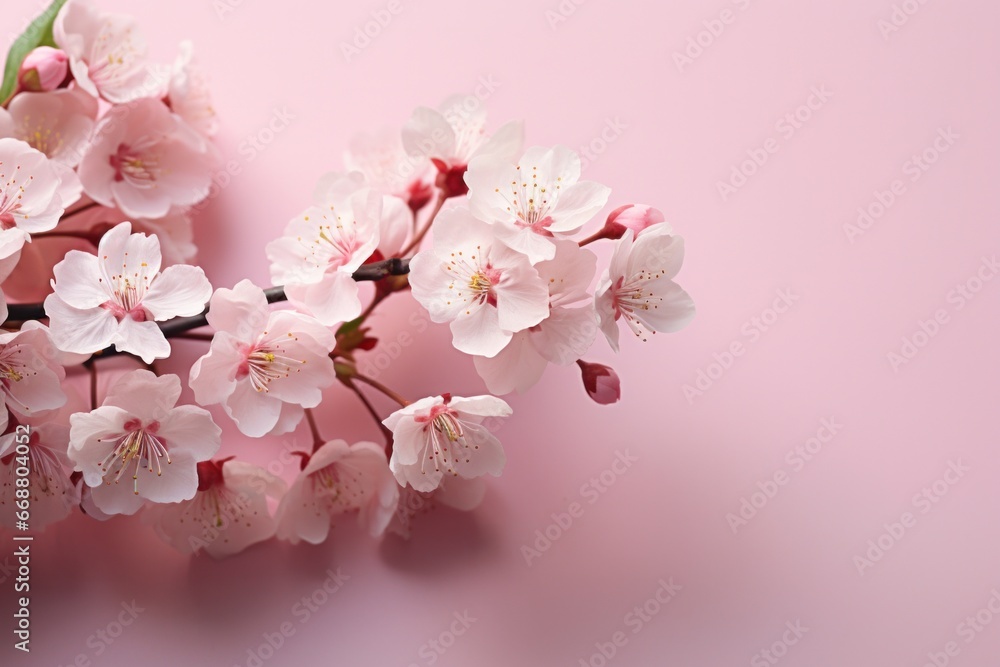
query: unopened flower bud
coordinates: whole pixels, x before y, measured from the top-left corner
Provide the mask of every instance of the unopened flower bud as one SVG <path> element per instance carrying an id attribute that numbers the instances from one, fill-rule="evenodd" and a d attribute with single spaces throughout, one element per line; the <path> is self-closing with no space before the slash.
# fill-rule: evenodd
<path id="1" fill-rule="evenodd" d="M 613 369 L 605 365 L 578 360 L 577 363 L 581 369 L 584 386 L 589 396 L 596 402 L 603 405 L 611 404 L 621 400 L 621 386 L 619 377 Z"/>
<path id="2" fill-rule="evenodd" d="M 639 204 L 629 204 L 616 209 L 609 214 L 603 231 L 606 238 L 615 239 L 621 238 L 629 228 L 637 234 L 650 226 L 666 221 L 662 211 L 647 205 Z"/>
<path id="3" fill-rule="evenodd" d="M 62 50 L 46 46 L 40 46 L 31 51 L 25 58 L 19 71 L 18 78 L 20 90 L 32 92 L 46 92 L 58 88 L 66 78 L 68 71 L 68 57 Z"/>

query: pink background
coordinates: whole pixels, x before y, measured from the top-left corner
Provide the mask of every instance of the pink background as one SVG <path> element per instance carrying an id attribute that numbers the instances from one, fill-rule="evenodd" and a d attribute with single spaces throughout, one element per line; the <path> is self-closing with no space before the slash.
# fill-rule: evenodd
<path id="1" fill-rule="evenodd" d="M 179 556 L 135 519 L 101 524 L 79 517 L 45 532 L 35 542 L 33 651 L 28 661 L 3 642 L 3 664 L 66 665 L 81 655 L 93 665 L 247 665 L 248 652 L 288 621 L 296 631 L 264 665 L 596 665 L 595 651 L 621 630 L 626 638 L 609 665 L 772 665 L 760 652 L 776 643 L 781 666 L 923 666 L 935 652 L 939 664 L 986 667 L 1000 656 L 1000 622 L 960 626 L 1000 589 L 997 310 L 1000 280 L 988 281 L 961 309 L 953 292 L 1000 249 L 997 157 L 1000 5 L 983 1 L 928 2 L 886 39 L 877 24 L 893 15 L 893 0 L 585 2 L 552 29 L 546 15 L 558 2 L 399 0 L 402 11 L 349 63 L 340 48 L 385 2 L 190 0 L 155 4 L 101 0 L 101 6 L 138 15 L 157 56 L 168 60 L 180 38 L 192 37 L 210 75 L 222 124 L 221 150 L 243 167 L 197 222 L 203 263 L 216 286 L 267 278 L 263 247 L 308 201 L 317 176 L 340 165 L 340 153 L 355 131 L 402 124 L 412 107 L 473 89 L 482 76 L 500 83 L 487 102 L 494 127 L 509 118 L 526 119 L 529 144 L 595 145 L 609 122 L 626 126 L 586 169 L 586 176 L 613 186 L 612 205 L 635 201 L 659 205 L 688 243 L 681 280 L 700 310 L 689 329 L 642 344 L 628 337 L 617 359 L 601 343 L 590 357 L 614 364 L 624 381 L 624 401 L 606 409 L 587 402 L 574 369 L 551 369 L 533 393 L 510 401 L 516 413 L 500 433 L 510 461 L 477 513 L 438 511 L 420 520 L 413 541 L 371 542 L 347 524 L 317 549 L 268 543 L 224 562 Z M 409 394 L 482 392 L 470 360 L 450 351 L 445 328 L 431 328 L 379 377 Z M 322 431 L 352 439 L 377 437 L 348 392 L 332 389 Z M 529 568 L 520 551 L 576 500 L 584 512 Z M 724 202 L 716 184 L 771 137 L 779 150 Z M 291 609 L 337 566 L 351 579 L 304 623 Z M 852 243 L 843 229 L 898 178 L 903 188 L 883 216 Z M 672 57 L 726 8 L 732 22 L 681 72 Z M 947 320 L 911 360 L 894 371 L 887 357 L 941 309 Z M 636 633 L 626 615 L 672 577 L 683 589 Z M 639 460 L 590 505 L 580 490 L 626 450 Z M 776 474 L 785 482 L 735 535 L 726 517 Z M 906 164 L 949 126 L 959 137 L 915 183 Z M 881 559 L 860 573 L 855 560 L 908 511 L 914 519 Z M 133 599 L 146 610 L 109 646 L 88 638 Z M 295 120 L 251 160 L 240 144 L 266 127 L 276 109 L 287 109 Z M 814 86 L 832 94 L 791 137 L 775 124 L 807 101 Z M 398 297 L 374 322 L 385 339 L 405 330 L 414 304 Z M 796 465 L 794 450 L 815 435 L 825 417 L 843 426 L 812 460 Z M 935 503 L 918 497 L 958 461 L 969 469 Z M 266 463 L 282 444 L 261 447 L 229 435 L 226 447 Z M 783 288 L 798 298 L 775 322 L 767 310 Z M 447 634 L 455 612 L 477 619 L 452 645 Z M 685 398 L 700 369 L 717 377 L 701 397 Z M 710 365 L 736 341 L 744 348 L 725 371 Z M 183 371 L 200 348 L 178 342 L 176 368 Z M 809 630 L 792 646 L 781 641 L 796 620 Z M 38 9 L 29 0 L 14 8 L 15 27 Z M 421 648 L 446 632 L 444 654 Z M 10 578 L 4 584 L 4 627 L 11 607 Z"/>

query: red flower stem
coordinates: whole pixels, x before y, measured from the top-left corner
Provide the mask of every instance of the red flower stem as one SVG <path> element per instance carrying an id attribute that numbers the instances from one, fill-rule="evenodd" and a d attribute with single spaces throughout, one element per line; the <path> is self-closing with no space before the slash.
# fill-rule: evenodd
<path id="1" fill-rule="evenodd" d="M 391 457 L 393 441 L 391 431 L 383 424 L 380 416 L 370 401 L 358 387 L 349 379 L 345 379 L 344 384 L 355 393 L 375 422 L 375 423 L 382 433 L 386 440 L 386 453 L 387 457 Z"/>
<path id="2" fill-rule="evenodd" d="M 428 219 L 422 228 L 411 241 L 399 254 L 405 256 L 418 247 L 431 227 L 438 214 L 441 210 L 447 198 L 446 192 L 441 191 L 439 195 L 434 207 Z"/>
<path id="3" fill-rule="evenodd" d="M 304 409 L 306 419 L 313 439 L 313 452 L 319 449 L 325 442 L 319 432 L 312 409 L 308 408 Z"/>

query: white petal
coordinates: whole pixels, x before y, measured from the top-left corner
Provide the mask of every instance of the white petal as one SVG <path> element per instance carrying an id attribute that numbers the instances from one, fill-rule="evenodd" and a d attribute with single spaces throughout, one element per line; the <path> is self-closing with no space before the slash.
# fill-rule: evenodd
<path id="1" fill-rule="evenodd" d="M 475 368 L 491 393 L 501 395 L 516 391 L 520 393 L 534 385 L 541 377 L 547 365 L 546 361 L 535 349 L 529 339 L 530 335 L 527 331 L 515 334 L 508 345 L 495 356 L 491 358 L 478 356 L 474 357 Z"/>
<path id="2" fill-rule="evenodd" d="M 467 354 L 491 357 L 497 354 L 511 339 L 512 333 L 501 329 L 498 316 L 498 309 L 488 305 L 478 305 L 468 309 L 467 313 L 460 316 L 451 322 L 450 327 L 453 337 L 453 344 L 456 349 Z"/>
<path id="3" fill-rule="evenodd" d="M 241 341 L 252 341 L 266 328 L 269 315 L 268 304 L 263 290 L 245 278 L 235 285 L 233 289 L 219 288 L 211 297 L 209 311 L 206 317 L 209 324 L 218 331 L 225 331 Z"/>
<path id="4" fill-rule="evenodd" d="M 562 307 L 553 308 L 549 317 L 540 324 L 537 331 L 532 333 L 532 343 L 541 355 L 551 362 L 560 365 L 572 364 L 585 355 L 595 340 L 598 328 L 598 320 L 591 304 L 573 308 Z"/>
<path id="5" fill-rule="evenodd" d="M 103 308 L 78 309 L 68 305 L 56 294 L 51 294 L 45 299 L 44 306 L 45 311 L 50 320 L 50 334 L 54 345 L 63 351 L 84 354 L 91 354 L 101 351 L 113 342 L 118 332 L 118 323 L 110 312 Z"/>
<path id="6" fill-rule="evenodd" d="M 166 358 L 170 356 L 171 348 L 163 333 L 153 321 L 138 322 L 130 317 L 125 317 L 119 324 L 114 344 L 119 352 L 128 352 L 140 357 L 147 364 L 158 358 Z"/>
<path id="7" fill-rule="evenodd" d="M 161 321 L 176 317 L 184 317 L 196 315 L 202 312 L 212 295 L 211 285 L 200 267 L 185 265 L 174 265 L 166 269 L 152 281 L 152 286 L 143 299 L 142 304 L 153 316 L 154 320 Z"/>
<path id="8" fill-rule="evenodd" d="M 238 382 L 233 393 L 224 404 L 225 410 L 234 421 L 241 432 L 250 437 L 262 437 L 274 428 L 277 423 L 281 409 L 281 402 L 255 390 L 249 380 L 245 379 Z"/>
<path id="9" fill-rule="evenodd" d="M 193 405 L 182 405 L 173 409 L 161 419 L 158 434 L 167 441 L 172 456 L 175 452 L 184 452 L 192 456 L 198 462 L 208 460 L 217 453 L 221 444 L 221 428 L 215 424 L 210 414 L 205 410 Z"/>

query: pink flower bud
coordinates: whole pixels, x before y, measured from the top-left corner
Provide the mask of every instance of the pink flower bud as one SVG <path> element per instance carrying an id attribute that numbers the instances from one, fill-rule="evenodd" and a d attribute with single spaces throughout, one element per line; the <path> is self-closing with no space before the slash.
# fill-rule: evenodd
<path id="1" fill-rule="evenodd" d="M 21 91 L 40 92 L 50 91 L 59 87 L 66 78 L 68 71 L 68 57 L 62 50 L 45 46 L 40 46 L 31 51 L 26 57 L 21 66 L 18 77 L 19 84 Z"/>
<path id="2" fill-rule="evenodd" d="M 627 229 L 631 229 L 637 234 L 648 227 L 666 221 L 662 211 L 647 205 L 637 204 L 629 204 L 616 209 L 609 214 L 603 231 L 606 238 L 615 239 L 621 238 Z"/>
<path id="3" fill-rule="evenodd" d="M 589 396 L 596 402 L 603 405 L 611 404 L 621 400 L 621 390 L 620 379 L 613 369 L 605 365 L 578 360 L 577 363 L 581 369 L 584 386 Z"/>

